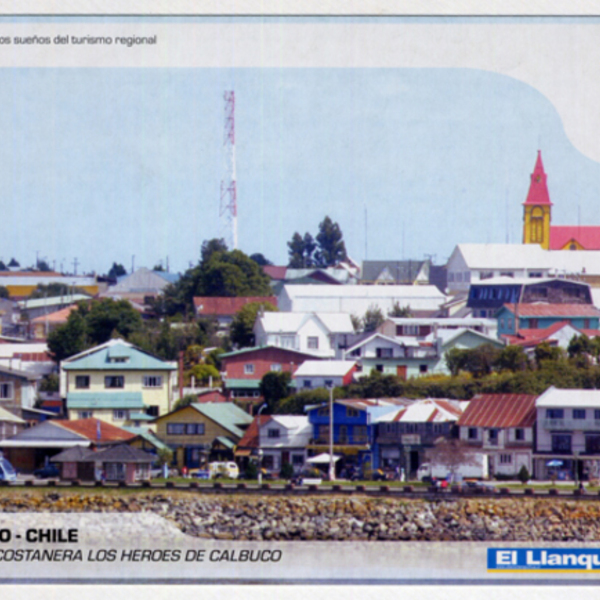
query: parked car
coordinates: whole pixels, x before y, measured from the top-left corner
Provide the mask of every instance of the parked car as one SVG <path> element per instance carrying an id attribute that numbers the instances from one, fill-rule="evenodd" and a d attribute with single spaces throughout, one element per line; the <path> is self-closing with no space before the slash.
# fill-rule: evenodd
<path id="1" fill-rule="evenodd" d="M 461 486 L 462 490 L 469 491 L 488 493 L 498 493 L 499 491 L 497 487 L 493 484 L 488 482 L 480 481 L 474 481 L 468 480 L 462 482 Z"/>
<path id="2" fill-rule="evenodd" d="M 0 481 L 16 481 L 16 471 L 9 461 L 2 457 L 0 460 Z"/>
<path id="3" fill-rule="evenodd" d="M 48 479 L 49 478 L 56 478 L 60 477 L 60 471 L 57 465 L 49 463 L 43 467 L 36 469 L 33 473 L 36 478 Z"/>

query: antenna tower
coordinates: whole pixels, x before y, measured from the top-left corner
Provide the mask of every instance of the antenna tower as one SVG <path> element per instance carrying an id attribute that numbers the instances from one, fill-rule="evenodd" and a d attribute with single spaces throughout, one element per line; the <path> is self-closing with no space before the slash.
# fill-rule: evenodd
<path id="1" fill-rule="evenodd" d="M 223 144 L 225 161 L 223 178 L 221 182 L 220 205 L 220 216 L 222 235 L 230 249 L 237 249 L 238 242 L 237 237 L 237 204 L 236 181 L 235 140 L 235 91 L 225 91 L 224 96 L 224 137 Z"/>

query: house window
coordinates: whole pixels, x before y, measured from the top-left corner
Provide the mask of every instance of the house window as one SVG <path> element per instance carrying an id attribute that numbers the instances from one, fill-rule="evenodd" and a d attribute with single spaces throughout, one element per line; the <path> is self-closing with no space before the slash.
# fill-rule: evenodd
<path id="1" fill-rule="evenodd" d="M 186 423 L 167 423 L 167 435 L 185 435 L 186 429 Z"/>
<path id="2" fill-rule="evenodd" d="M 347 406 L 346 409 L 346 417 L 353 418 L 359 417 L 359 413 L 358 409 Z"/>
<path id="3" fill-rule="evenodd" d="M 419 327 L 415 325 L 405 325 L 402 327 L 403 335 L 408 336 L 417 336 L 419 333 Z M 392 356 L 391 353 L 390 356 Z"/>
<path id="4" fill-rule="evenodd" d="M 503 277 L 509 277 L 514 278 L 514 272 L 510 271 L 503 271 L 505 272 L 500 272 L 500 276 Z"/>
<path id="5" fill-rule="evenodd" d="M 539 322 L 537 318 L 533 318 L 529 319 L 529 328 L 532 329 L 538 329 L 539 327 Z"/>
<path id="6" fill-rule="evenodd" d="M 384 371 L 384 365 L 382 364 L 376 364 L 375 367 L 376 371 L 380 372 L 380 373 Z"/>
<path id="7" fill-rule="evenodd" d="M 584 329 L 590 329 L 590 319 L 584 319 Z"/>
<path id="8" fill-rule="evenodd" d="M 267 430 L 267 437 L 271 439 L 276 439 L 280 438 L 280 430 L 278 429 L 273 428 Z"/>
<path id="9" fill-rule="evenodd" d="M 143 386 L 147 388 L 162 388 L 163 380 L 162 376 L 143 376 Z"/>
<path id="10" fill-rule="evenodd" d="M 105 376 L 105 388 L 111 388 L 109 389 L 120 388 L 124 388 L 124 376 Z"/>
<path id="11" fill-rule="evenodd" d="M 90 376 L 88 375 L 77 375 L 75 378 L 75 385 L 76 389 L 89 389 L 90 385 Z"/>
<path id="12" fill-rule="evenodd" d="M 128 411 L 124 410 L 113 410 L 113 420 L 126 420 L 128 417 Z"/>
<path id="13" fill-rule="evenodd" d="M 292 465 L 295 466 L 302 466 L 304 463 L 304 455 L 300 454 L 293 454 L 292 457 Z"/>
<path id="14" fill-rule="evenodd" d="M 14 395 L 14 385 L 11 381 L 6 383 L 0 383 L 0 399 L 13 399 Z"/>
<path id="15" fill-rule="evenodd" d="M 563 419 L 564 417 L 564 409 L 546 409 L 546 418 L 549 419 Z"/>
<path id="16" fill-rule="evenodd" d="M 513 318 L 509 318 L 508 321 L 508 329 L 512 330 L 514 326 L 514 322 Z"/>
<path id="17" fill-rule="evenodd" d="M 520 428 L 516 428 L 518 429 L 515 429 L 515 440 L 520 441 L 526 440 L 525 439 L 525 433 L 524 429 Z"/>
<path id="18" fill-rule="evenodd" d="M 250 375 L 254 374 L 255 370 L 254 364 L 252 363 L 248 363 L 244 365 L 244 374 L 249 375 Z"/>
<path id="19" fill-rule="evenodd" d="M 324 386 L 328 388 L 332 388 L 333 386 L 333 380 L 329 379 L 325 379 L 327 380 L 324 380 Z"/>
<path id="20" fill-rule="evenodd" d="M 309 336 L 307 342 L 307 348 L 310 349 L 318 349 L 319 347 L 319 338 L 315 336 Z"/>
<path id="21" fill-rule="evenodd" d="M 109 357 L 109 362 L 114 363 L 126 363 L 129 361 L 129 357 L 111 357 L 110 359 Z"/>
<path id="22" fill-rule="evenodd" d="M 312 381 L 309 379 L 304 379 L 303 382 L 303 388 L 308 389 L 310 389 L 312 386 Z"/>
<path id="23" fill-rule="evenodd" d="M 573 417 L 573 419 L 578 419 L 576 420 L 585 419 L 586 417 L 586 410 L 584 409 L 573 409 L 572 413 Z"/>
<path id="24" fill-rule="evenodd" d="M 329 408 L 326 406 L 322 406 L 324 407 L 320 407 L 317 411 L 317 415 L 320 417 L 329 416 Z"/>
<path id="25" fill-rule="evenodd" d="M 488 432 L 488 440 L 491 445 L 497 445 L 498 443 L 498 430 L 496 429 L 489 429 Z"/>
<path id="26" fill-rule="evenodd" d="M 551 446 L 552 452 L 571 454 L 571 435 L 563 434 L 552 434 L 552 444 Z"/>
<path id="27" fill-rule="evenodd" d="M 532 271 L 533 272 L 529 272 L 528 277 L 531 278 L 542 278 L 543 276 L 542 272 L 538 272 Z"/>
<path id="28" fill-rule="evenodd" d="M 280 363 L 270 364 L 270 371 L 275 372 L 281 372 L 282 368 L 282 366 Z"/>
<path id="29" fill-rule="evenodd" d="M 348 443 L 348 427 L 345 425 L 341 425 L 339 431 L 339 437 L 338 441 L 340 444 L 344 444 Z"/>
<path id="30" fill-rule="evenodd" d="M 81 419 L 85 419 L 92 418 L 93 416 L 93 411 L 79 411 L 78 414 L 78 418 Z"/>
<path id="31" fill-rule="evenodd" d="M 600 420 L 600 409 L 595 409 L 594 412 L 594 419 L 596 420 Z"/>
<path id="32" fill-rule="evenodd" d="M 471 440 L 477 440 L 478 438 L 478 432 L 477 428 L 473 427 L 469 428 L 468 429 L 468 439 Z"/>
<path id="33" fill-rule="evenodd" d="M 422 365 L 419 365 L 419 372 L 422 373 L 427 373 L 428 371 L 428 365 L 424 364 L 420 364 Z"/>
<path id="34" fill-rule="evenodd" d="M 149 406 L 148 406 L 146 410 L 146 414 L 150 416 L 157 417 L 159 416 L 159 406 L 153 405 Z"/>
<path id="35" fill-rule="evenodd" d="M 500 464 L 512 464 L 512 454 L 500 454 Z"/>
<path id="36" fill-rule="evenodd" d="M 353 431 L 354 443 L 367 443 L 367 426 L 355 426 Z"/>
<path id="37" fill-rule="evenodd" d="M 448 282 L 454 282 L 455 278 L 454 274 L 453 272 L 449 272 L 448 275 Z"/>
<path id="38" fill-rule="evenodd" d="M 585 435 L 585 452 L 588 454 L 600 454 L 600 435 L 597 434 Z"/>
<path id="39" fill-rule="evenodd" d="M 186 423 L 185 426 L 185 435 L 204 435 L 205 427 L 204 423 Z"/>
<path id="40" fill-rule="evenodd" d="M 271 470 L 275 468 L 275 464 L 274 457 L 273 455 L 265 455 L 262 460 L 262 464 L 263 468 Z"/>
<path id="41" fill-rule="evenodd" d="M 433 428 L 434 434 L 439 434 L 443 433 L 443 424 L 434 424 Z"/>
<path id="42" fill-rule="evenodd" d="M 393 352 L 392 348 L 376 348 L 376 354 L 377 358 L 392 358 L 393 356 Z"/>
<path id="43" fill-rule="evenodd" d="M 493 277 L 493 271 L 481 271 L 480 274 L 480 280 L 482 280 L 489 279 Z"/>

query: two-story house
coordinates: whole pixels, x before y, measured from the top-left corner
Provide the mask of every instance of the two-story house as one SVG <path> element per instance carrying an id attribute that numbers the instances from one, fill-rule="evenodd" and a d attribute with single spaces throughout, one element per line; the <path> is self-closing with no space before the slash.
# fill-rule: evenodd
<path id="1" fill-rule="evenodd" d="M 356 364 L 354 361 L 342 360 L 308 360 L 301 364 L 294 373 L 293 380 L 297 391 L 313 389 L 320 387 L 335 387 L 352 384 L 353 379 L 353 375 L 356 371 Z"/>
<path id="2" fill-rule="evenodd" d="M 120 339 L 114 339 L 66 359 L 60 366 L 61 371 L 60 382 L 61 397 L 66 398 L 66 408 L 69 419 L 98 418 L 119 426 L 130 425 L 145 418 L 144 416 L 157 417 L 170 411 L 173 401 L 173 389 L 176 383 L 176 365 L 153 356 Z"/>
<path id="3" fill-rule="evenodd" d="M 231 402 L 219 402 L 217 403 L 194 403 L 161 416 L 155 421 L 157 437 L 173 450 L 173 464 L 179 468 L 196 468 L 205 466 L 210 460 L 232 460 L 234 456 L 234 449 L 253 420 L 249 414 Z"/>
<path id="4" fill-rule="evenodd" d="M 269 419 L 260 423 L 259 428 L 259 441 L 262 454 L 262 467 L 277 476 L 284 464 L 291 464 L 295 472 L 300 471 L 304 465 L 307 457 L 307 447 L 312 436 L 312 428 L 307 416 L 289 415 L 272 415 Z"/>
<path id="5" fill-rule="evenodd" d="M 341 351 L 348 347 L 348 339 L 355 335 L 350 313 L 313 313 L 267 312 L 258 316 L 254 326 L 255 342 L 257 346 L 273 346 L 310 354 L 314 357 L 330 358 L 341 357 Z"/>
<path id="6" fill-rule="evenodd" d="M 374 451 L 375 435 L 374 425 L 378 418 L 389 412 L 397 411 L 398 407 L 407 405 L 410 401 L 403 399 L 351 399 L 337 400 L 333 402 L 333 453 L 341 458 L 336 463 L 336 472 L 348 468 L 363 470 L 378 468 L 378 457 Z M 311 456 L 329 452 L 330 428 L 330 416 L 329 403 L 324 403 L 317 406 L 311 406 L 307 408 L 308 419 L 312 428 L 312 436 L 308 449 Z"/>
<path id="7" fill-rule="evenodd" d="M 555 473 L 561 478 L 575 479 L 600 479 L 600 390 L 586 389 L 559 389 L 551 387 L 536 400 L 537 422 L 536 427 L 535 472 L 536 478 L 546 479 Z"/>
<path id="8" fill-rule="evenodd" d="M 522 466 L 526 467 L 529 473 L 533 473 L 534 426 L 536 419 L 536 396 L 523 394 L 480 394 L 473 398 L 457 422 L 460 441 L 488 455 L 490 476 L 501 475 L 516 477 Z"/>
<path id="9" fill-rule="evenodd" d="M 376 426 L 375 446 L 376 462 L 381 468 L 392 470 L 403 469 L 407 476 L 412 478 L 425 458 L 425 452 L 432 447 L 440 437 L 450 438 L 454 435 L 455 425 L 468 402 L 443 399 L 427 399 L 417 400 L 406 406 L 385 414 L 377 419 Z"/>
<path id="10" fill-rule="evenodd" d="M 269 372 L 288 372 L 292 374 L 305 360 L 315 358 L 310 354 L 275 346 L 245 348 L 219 355 L 222 362 L 221 373 L 224 389 L 224 393 L 228 400 L 237 402 L 246 406 L 250 409 L 263 401 L 259 388 L 262 378 Z"/>

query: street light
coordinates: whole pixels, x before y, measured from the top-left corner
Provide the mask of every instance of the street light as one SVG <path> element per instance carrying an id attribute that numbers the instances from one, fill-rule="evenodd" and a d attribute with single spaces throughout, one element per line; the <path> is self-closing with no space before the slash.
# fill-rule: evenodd
<path id="1" fill-rule="evenodd" d="M 265 402 L 259 409 L 257 415 L 258 440 L 258 484 L 262 486 L 262 462 L 263 452 L 261 447 L 260 432 L 260 418 L 262 411 L 268 406 Z"/>
<path id="2" fill-rule="evenodd" d="M 333 385 L 330 385 L 329 388 L 329 480 L 334 482 L 335 478 L 335 467 L 333 453 L 333 389 Z"/>

